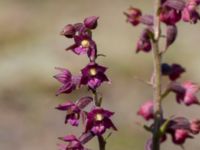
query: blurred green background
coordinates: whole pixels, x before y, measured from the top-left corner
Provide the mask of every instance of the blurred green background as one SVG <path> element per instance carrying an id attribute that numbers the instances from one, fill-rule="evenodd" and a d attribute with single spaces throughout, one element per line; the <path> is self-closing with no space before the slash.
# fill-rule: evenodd
<path id="1" fill-rule="evenodd" d="M 98 28 L 94 32 L 94 38 L 98 45 L 99 52 L 106 54 L 107 58 L 100 58 L 99 63 L 109 67 L 108 74 L 112 81 L 111 85 L 104 84 L 100 90 L 104 96 L 104 100 L 103 105 L 116 113 L 113 120 L 120 131 L 114 132 L 109 141 L 107 147 L 108 150 L 143 150 L 144 144 L 150 135 L 134 123 L 139 121 L 144 122 L 144 120 L 136 115 L 138 107 L 146 100 L 152 98 L 152 89 L 134 79 L 134 75 L 144 79 L 148 79 L 152 71 L 152 59 L 151 54 L 140 53 L 136 55 L 134 51 L 137 39 L 142 29 L 141 27 L 134 28 L 125 22 L 125 17 L 122 13 L 130 6 L 140 7 L 145 13 L 151 13 L 153 8 L 153 0 L 50 0 L 0 0 L 0 107 L 0 150 L 53 150 L 57 149 L 57 137 L 72 133 L 79 133 L 73 129 L 64 125 L 64 113 L 55 110 L 54 107 L 65 100 L 73 100 L 84 94 L 86 90 L 81 90 L 73 95 L 63 95 L 55 98 L 55 92 L 60 85 L 52 76 L 56 74 L 55 66 L 64 67 L 71 69 L 73 73 L 78 73 L 80 69 L 84 67 L 88 60 L 84 57 L 78 57 L 70 52 L 63 51 L 65 48 L 73 42 L 58 34 L 66 24 L 79 22 L 88 16 L 95 15 L 100 16 Z M 199 47 L 200 37 L 200 24 L 192 25 L 179 23 L 179 35 L 176 43 L 170 48 L 163 60 L 171 63 L 175 62 L 180 63 L 186 68 L 187 72 L 181 80 L 187 80 L 191 79 L 200 84 L 200 51 Z M 170 95 L 164 102 L 165 115 L 168 116 L 175 114 L 188 116 L 193 118 L 200 117 L 200 108 L 196 106 L 188 107 L 176 104 L 174 95 Z M 195 140 L 186 140 L 185 149 L 196 150 L 200 149 L 200 136 L 196 136 Z M 174 145 L 169 140 L 162 145 L 162 150 L 180 150 L 181 148 Z M 87 146 L 93 149 L 97 149 L 97 144 L 96 140 L 92 140 Z"/>

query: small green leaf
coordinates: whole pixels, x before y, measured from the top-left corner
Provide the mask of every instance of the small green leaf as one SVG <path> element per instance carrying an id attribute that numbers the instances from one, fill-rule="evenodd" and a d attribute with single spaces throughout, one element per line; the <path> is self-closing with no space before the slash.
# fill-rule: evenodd
<path id="1" fill-rule="evenodd" d="M 161 126 L 159 130 L 159 133 L 160 137 L 164 135 L 168 126 L 171 119 L 172 118 L 168 118 Z"/>

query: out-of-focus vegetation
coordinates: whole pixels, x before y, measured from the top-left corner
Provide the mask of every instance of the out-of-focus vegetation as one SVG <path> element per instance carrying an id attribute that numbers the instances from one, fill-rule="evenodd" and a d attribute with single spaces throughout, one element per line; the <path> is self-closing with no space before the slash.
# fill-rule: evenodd
<path id="1" fill-rule="evenodd" d="M 133 76 L 138 76 L 141 78 L 148 79 L 151 73 L 152 67 L 152 56 L 142 53 L 136 55 L 134 51 L 137 38 L 141 30 L 141 27 L 134 28 L 125 22 L 125 18 L 122 13 L 131 5 L 140 7 L 147 13 L 152 11 L 153 0 L 149 1 L 141 0 L 47 0 L 0 0 L 0 150 L 56 150 L 57 137 L 73 132 L 71 127 L 66 127 L 63 122 L 64 114 L 55 110 L 54 107 L 61 102 L 69 99 L 74 100 L 80 95 L 84 95 L 87 90 L 82 90 L 72 95 L 64 95 L 57 98 L 54 94 L 59 85 L 52 77 L 56 72 L 53 67 L 57 66 L 66 67 L 77 73 L 87 62 L 86 58 L 82 57 L 78 57 L 69 52 L 63 50 L 72 42 L 58 35 L 65 24 L 81 21 L 86 17 L 92 15 L 100 16 L 99 25 L 93 36 L 97 42 L 99 51 L 100 51 L 108 56 L 99 60 L 99 62 L 109 67 L 108 74 L 112 81 L 111 85 L 104 84 L 100 91 L 104 94 L 104 100 L 103 105 L 111 109 L 116 112 L 113 122 L 114 121 L 119 130 L 113 134 L 108 143 L 108 150 L 142 150 L 144 146 L 145 141 L 150 135 L 134 123 L 143 120 L 135 115 L 140 104 L 147 99 L 152 99 L 152 92 L 150 88 L 135 80 Z M 199 43 L 200 35 L 199 24 L 194 26 L 180 23 L 179 36 L 175 45 L 171 47 L 163 61 L 180 63 L 186 67 L 187 73 L 183 77 L 184 81 L 191 78 L 200 84 L 200 58 L 200 48 Z M 199 117 L 200 108 L 194 105 L 192 110 L 183 106 L 175 105 L 175 100 L 173 95 L 171 95 L 164 103 L 167 115 L 177 114 L 180 115 L 185 114 L 191 117 Z M 192 141 L 187 141 L 185 149 L 196 150 L 200 148 L 199 137 Z M 163 145 L 163 150 L 175 149 L 179 150 L 181 148 L 173 146 L 169 141 Z M 94 140 L 87 146 L 95 149 L 97 142 Z"/>

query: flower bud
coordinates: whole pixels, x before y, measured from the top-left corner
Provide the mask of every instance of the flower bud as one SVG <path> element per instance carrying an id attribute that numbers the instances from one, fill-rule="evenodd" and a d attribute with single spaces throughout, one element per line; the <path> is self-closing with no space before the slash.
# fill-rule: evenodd
<path id="1" fill-rule="evenodd" d="M 169 25 L 173 25 L 177 23 L 181 18 L 181 14 L 180 11 L 178 11 L 172 8 L 168 7 L 165 7 L 161 9 L 160 16 L 160 20 L 166 24 Z"/>
<path id="2" fill-rule="evenodd" d="M 185 72 L 185 70 L 181 65 L 177 64 L 172 64 L 171 66 L 165 63 L 163 63 L 161 67 L 162 71 L 162 75 L 165 75 L 170 77 L 168 78 L 172 81 L 175 81 L 177 79 L 181 76 L 181 74 Z"/>
<path id="3" fill-rule="evenodd" d="M 140 11 L 141 10 L 133 7 L 130 7 L 128 10 L 128 12 L 124 12 L 124 13 L 127 17 L 127 22 L 131 23 L 133 26 L 137 26 L 140 22 L 140 17 L 142 16 L 142 12 Z"/>
<path id="4" fill-rule="evenodd" d="M 153 101 L 151 100 L 149 101 L 148 101 L 145 103 L 140 107 L 138 112 L 136 113 L 139 115 L 143 117 L 144 117 L 145 120 L 148 120 L 153 119 L 154 115 L 153 108 Z"/>
<path id="5" fill-rule="evenodd" d="M 98 23 L 97 22 L 97 21 L 99 18 L 100 17 L 92 16 L 90 17 L 89 17 L 84 20 L 84 24 L 87 28 L 91 29 L 95 29 L 96 28 Z"/>
<path id="6" fill-rule="evenodd" d="M 75 27 L 71 24 L 69 24 L 65 26 L 63 30 L 62 30 L 60 34 L 66 36 L 68 38 L 73 38 L 76 32 L 76 31 Z"/>
<path id="7" fill-rule="evenodd" d="M 140 37 L 140 38 L 137 43 L 136 52 L 137 53 L 140 51 L 148 52 L 151 51 L 152 47 L 151 42 L 150 34 L 152 34 L 150 30 L 148 29 L 144 29 Z"/>
<path id="8" fill-rule="evenodd" d="M 166 41 L 166 49 L 171 45 L 173 44 L 176 39 L 177 35 L 177 27 L 174 25 L 169 25 L 167 26 Z"/>

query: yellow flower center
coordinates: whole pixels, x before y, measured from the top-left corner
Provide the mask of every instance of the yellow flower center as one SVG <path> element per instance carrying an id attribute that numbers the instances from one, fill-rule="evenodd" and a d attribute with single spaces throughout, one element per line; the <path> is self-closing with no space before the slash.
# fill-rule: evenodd
<path id="1" fill-rule="evenodd" d="M 90 71 L 89 71 L 91 76 L 95 76 L 97 73 L 96 69 L 95 68 L 91 68 Z"/>
<path id="2" fill-rule="evenodd" d="M 102 121 L 104 118 L 105 117 L 101 114 L 96 114 L 95 119 L 97 121 Z"/>
<path id="3" fill-rule="evenodd" d="M 81 41 L 81 46 L 85 48 L 88 48 L 90 46 L 90 42 L 88 40 L 85 40 Z"/>

